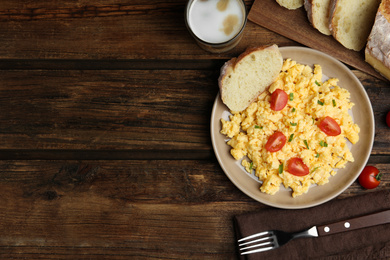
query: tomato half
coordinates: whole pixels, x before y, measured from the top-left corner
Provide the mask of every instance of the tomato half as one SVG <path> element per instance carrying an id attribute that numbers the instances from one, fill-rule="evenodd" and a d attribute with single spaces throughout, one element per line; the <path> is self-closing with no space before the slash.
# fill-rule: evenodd
<path id="1" fill-rule="evenodd" d="M 287 162 L 287 171 L 292 174 L 296 176 L 304 176 L 308 174 L 309 174 L 309 169 L 300 158 L 294 157 L 295 158 L 290 158 Z"/>
<path id="2" fill-rule="evenodd" d="M 267 142 L 265 146 L 266 150 L 270 152 L 275 152 L 281 150 L 285 144 L 287 139 L 285 135 L 281 132 L 277 131 L 272 135 L 271 135 Z"/>
<path id="3" fill-rule="evenodd" d="M 372 166 L 366 166 L 363 170 L 358 179 L 360 185 L 367 189 L 373 189 L 377 187 L 380 183 L 381 175 L 379 171 L 376 167 Z"/>
<path id="4" fill-rule="evenodd" d="M 320 121 L 319 127 L 321 131 L 323 131 L 326 135 L 331 136 L 336 136 L 340 134 L 341 134 L 341 129 L 337 122 L 332 118 L 328 116 L 326 117 Z"/>
<path id="5" fill-rule="evenodd" d="M 390 126 L 390 110 L 387 114 L 386 118 L 386 122 L 388 126 L 389 128 Z"/>
<path id="6" fill-rule="evenodd" d="M 276 89 L 271 95 L 270 104 L 271 109 L 275 111 L 279 111 L 283 109 L 286 105 L 288 101 L 288 96 L 286 92 L 280 89 Z"/>

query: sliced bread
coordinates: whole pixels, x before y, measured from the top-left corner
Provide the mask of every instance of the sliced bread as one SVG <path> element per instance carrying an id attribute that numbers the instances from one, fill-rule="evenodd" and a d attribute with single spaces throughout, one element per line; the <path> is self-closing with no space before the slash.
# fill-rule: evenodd
<path id="1" fill-rule="evenodd" d="M 357 51 L 362 50 L 366 44 L 369 35 L 374 22 L 376 12 L 380 4 L 380 0 L 331 0 L 329 10 L 330 17 L 329 28 L 334 38 L 347 48 Z"/>
<path id="2" fill-rule="evenodd" d="M 323 34 L 327 35 L 331 35 L 331 33 L 329 27 L 329 8 L 330 0 L 305 0 L 304 2 L 304 6 L 307 13 L 308 18 L 313 27 L 319 31 Z"/>
<path id="3" fill-rule="evenodd" d="M 390 0 L 382 0 L 382 1 L 376 15 L 374 24 L 370 34 L 368 40 L 365 51 L 365 57 L 366 61 L 370 64 L 380 73 L 385 77 L 390 80 Z"/>
<path id="4" fill-rule="evenodd" d="M 288 9 L 292 10 L 300 8 L 304 4 L 304 0 L 276 0 L 277 3 L 281 6 Z"/>
<path id="5" fill-rule="evenodd" d="M 250 104 L 276 80 L 282 68 L 283 62 L 282 56 L 277 45 L 272 45 L 253 48 L 249 48 L 237 58 L 234 58 L 228 61 L 222 66 L 218 82 L 222 101 L 231 111 L 240 112 L 247 108 Z"/>

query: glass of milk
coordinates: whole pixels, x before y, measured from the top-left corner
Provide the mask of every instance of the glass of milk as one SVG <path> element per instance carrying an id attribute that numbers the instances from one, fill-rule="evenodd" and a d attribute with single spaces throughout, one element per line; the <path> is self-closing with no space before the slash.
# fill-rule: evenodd
<path id="1" fill-rule="evenodd" d="M 246 24 L 247 18 L 247 14 L 244 1 L 242 0 L 189 0 L 186 7 L 185 14 L 185 19 L 188 30 L 196 40 L 200 47 L 210 52 L 217 53 L 221 53 L 230 50 L 236 46 L 242 37 L 242 33 Z"/>

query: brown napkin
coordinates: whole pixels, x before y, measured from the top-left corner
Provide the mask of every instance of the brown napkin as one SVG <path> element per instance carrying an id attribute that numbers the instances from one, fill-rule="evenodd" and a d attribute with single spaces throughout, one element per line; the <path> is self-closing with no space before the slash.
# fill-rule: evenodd
<path id="1" fill-rule="evenodd" d="M 374 192 L 367 192 L 366 194 L 339 200 L 334 200 L 319 206 L 311 208 L 298 210 L 289 210 L 270 208 L 260 212 L 247 214 L 234 217 L 234 221 L 237 239 L 256 233 L 263 231 L 276 229 L 291 232 L 295 232 L 304 230 L 315 225 L 321 225 L 344 220 L 385 210 L 390 208 L 390 190 L 382 190 Z M 278 249 L 248 255 L 240 259 L 357 259 L 390 259 L 390 224 L 385 224 L 372 227 L 366 228 L 315 238 L 301 238 L 293 240 Z"/>

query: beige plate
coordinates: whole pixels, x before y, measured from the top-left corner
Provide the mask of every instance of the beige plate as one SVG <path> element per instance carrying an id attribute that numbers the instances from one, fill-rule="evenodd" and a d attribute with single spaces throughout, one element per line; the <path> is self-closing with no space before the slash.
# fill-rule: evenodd
<path id="1" fill-rule="evenodd" d="M 312 186 L 307 193 L 292 199 L 291 190 L 285 189 L 283 185 L 275 195 L 268 195 L 259 191 L 260 184 L 257 178 L 247 173 L 240 164 L 240 161 L 236 161 L 230 154 L 230 148 L 226 143 L 227 139 L 224 135 L 220 134 L 221 126 L 220 118 L 228 119 L 229 111 L 222 102 L 219 95 L 217 96 L 213 107 L 211 119 L 211 137 L 214 150 L 217 158 L 223 170 L 231 181 L 243 192 L 252 198 L 262 203 L 275 207 L 289 209 L 296 209 L 312 207 L 328 201 L 336 197 L 346 189 L 355 181 L 367 162 L 372 149 L 374 138 L 374 119 L 373 112 L 369 98 L 363 86 L 354 74 L 342 63 L 328 55 L 310 48 L 298 47 L 281 47 L 280 50 L 284 59 L 290 58 L 300 63 L 309 65 L 318 64 L 322 66 L 322 70 L 325 78 L 330 77 L 334 77 L 339 78 L 339 86 L 348 90 L 351 94 L 351 101 L 356 104 L 352 109 L 352 115 L 355 123 L 357 123 L 361 129 L 359 142 L 352 146 L 351 151 L 355 159 L 354 163 L 348 163 L 344 169 L 340 169 L 337 174 L 329 178 L 329 183 L 321 186 Z"/>

